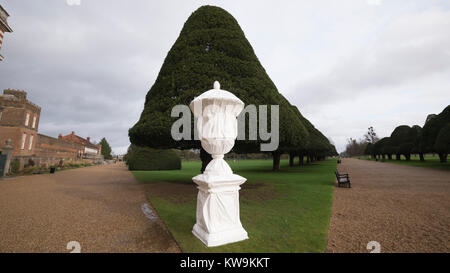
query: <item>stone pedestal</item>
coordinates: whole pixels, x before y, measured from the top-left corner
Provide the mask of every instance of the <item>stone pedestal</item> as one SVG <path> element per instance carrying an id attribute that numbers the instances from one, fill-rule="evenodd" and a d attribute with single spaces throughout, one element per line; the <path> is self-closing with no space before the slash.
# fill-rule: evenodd
<path id="1" fill-rule="evenodd" d="M 247 233 L 240 222 L 239 199 L 240 185 L 244 183 L 246 179 L 233 173 L 230 167 L 224 159 L 224 154 L 228 153 L 234 145 L 237 134 L 237 117 L 244 107 L 244 103 L 232 93 L 220 89 L 220 84 L 216 81 L 213 89 L 202 94 L 191 102 L 190 107 L 194 114 L 198 119 L 197 130 L 203 149 L 212 155 L 212 159 L 207 166 L 203 174 L 195 176 L 193 180 L 198 186 L 198 191 L 196 217 L 196 223 L 193 228 L 193 234 L 209 247 L 222 245 L 248 239 Z"/>
<path id="2" fill-rule="evenodd" d="M 194 235 L 204 243 L 208 247 L 216 246 L 248 239 L 247 233 L 242 226 L 240 221 L 239 196 L 240 185 L 244 183 L 246 179 L 238 175 L 233 174 L 226 176 L 217 176 L 205 174 L 194 176 L 193 181 L 198 185 L 197 208 L 196 215 L 197 221 L 192 231 Z"/>

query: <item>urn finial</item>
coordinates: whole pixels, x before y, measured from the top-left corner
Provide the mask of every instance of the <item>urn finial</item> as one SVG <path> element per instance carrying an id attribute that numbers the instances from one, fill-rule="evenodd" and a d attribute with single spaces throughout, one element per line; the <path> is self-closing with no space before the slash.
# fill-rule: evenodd
<path id="1" fill-rule="evenodd" d="M 220 83 L 217 81 L 215 81 L 213 87 L 215 88 L 213 89 L 219 90 L 220 88 Z"/>

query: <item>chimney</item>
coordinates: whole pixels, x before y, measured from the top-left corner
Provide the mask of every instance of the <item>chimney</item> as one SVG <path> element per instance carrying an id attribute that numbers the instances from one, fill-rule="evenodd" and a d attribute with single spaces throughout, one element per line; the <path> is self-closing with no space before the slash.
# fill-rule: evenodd
<path id="1" fill-rule="evenodd" d="M 71 133 L 72 136 L 76 134 L 75 133 L 73 130 Z"/>
<path id="2" fill-rule="evenodd" d="M 62 135 L 63 134 L 59 133 L 58 138 L 60 141 L 62 139 Z"/>
<path id="3" fill-rule="evenodd" d="M 90 137 L 88 137 L 86 138 L 88 143 L 90 143 Z"/>

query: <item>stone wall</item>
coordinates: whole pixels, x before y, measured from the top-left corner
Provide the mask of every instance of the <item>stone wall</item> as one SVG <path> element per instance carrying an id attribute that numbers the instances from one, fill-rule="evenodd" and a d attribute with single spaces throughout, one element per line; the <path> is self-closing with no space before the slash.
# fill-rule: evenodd
<path id="1" fill-rule="evenodd" d="M 51 157 L 29 156 L 17 156 L 12 159 L 12 161 L 16 160 L 19 161 L 19 170 L 23 170 L 25 168 L 34 166 L 37 167 L 42 167 L 47 168 L 51 166 L 58 166 L 62 164 L 63 165 L 69 163 L 77 163 L 81 162 L 88 163 L 95 163 L 91 160 L 72 158 L 65 158 Z"/>
<path id="2" fill-rule="evenodd" d="M 36 144 L 35 151 L 36 156 L 46 157 L 69 158 L 80 158 L 81 151 L 83 150 L 83 146 L 75 143 L 69 143 L 59 139 L 44 135 L 38 133 L 38 140 Z"/>

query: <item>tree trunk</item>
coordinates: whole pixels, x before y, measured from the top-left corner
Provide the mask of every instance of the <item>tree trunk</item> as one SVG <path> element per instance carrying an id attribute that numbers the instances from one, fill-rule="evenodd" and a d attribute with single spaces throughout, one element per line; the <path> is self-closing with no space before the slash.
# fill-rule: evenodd
<path id="1" fill-rule="evenodd" d="M 447 154 L 441 153 L 439 153 L 440 162 L 442 163 L 446 163 L 447 161 Z"/>
<path id="2" fill-rule="evenodd" d="M 388 154 L 388 159 L 391 160 L 392 160 L 392 155 L 390 154 Z"/>
<path id="3" fill-rule="evenodd" d="M 305 155 L 301 154 L 299 156 L 299 166 L 305 165 L 304 164 L 304 156 Z"/>
<path id="4" fill-rule="evenodd" d="M 423 153 L 419 153 L 420 161 L 423 161 L 421 162 L 425 161 Z"/>
<path id="5" fill-rule="evenodd" d="M 294 153 L 290 153 L 289 156 L 289 166 L 292 167 L 294 166 L 294 161 L 295 155 Z"/>
<path id="6" fill-rule="evenodd" d="M 396 160 L 399 160 L 397 161 L 401 160 L 401 155 L 400 154 L 396 154 Z"/>
<path id="7" fill-rule="evenodd" d="M 273 158 L 273 171 L 279 171 L 280 169 L 280 161 L 281 153 L 277 151 L 273 151 L 275 152 L 272 152 Z"/>
<path id="8" fill-rule="evenodd" d="M 411 154 L 406 154 L 404 155 L 406 159 L 406 161 L 410 161 Z"/>
<path id="9" fill-rule="evenodd" d="M 382 157 L 383 160 L 385 160 L 385 154 L 383 154 Z"/>
<path id="10" fill-rule="evenodd" d="M 203 173 L 205 171 L 206 167 L 212 159 L 212 156 L 207 152 L 202 147 L 200 151 L 200 158 L 202 162 L 201 173 Z"/>

